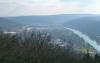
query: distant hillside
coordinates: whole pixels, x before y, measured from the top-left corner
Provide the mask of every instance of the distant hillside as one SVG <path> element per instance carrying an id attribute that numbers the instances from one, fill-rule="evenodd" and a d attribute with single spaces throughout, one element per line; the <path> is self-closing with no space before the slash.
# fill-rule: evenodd
<path id="1" fill-rule="evenodd" d="M 12 21 L 5 18 L 0 18 L 0 30 L 8 30 L 9 31 L 14 30 L 12 31 L 16 30 L 22 26 L 22 24 L 15 22 Z"/>
<path id="2" fill-rule="evenodd" d="M 98 16 L 89 16 L 91 17 L 86 17 L 72 20 L 65 23 L 63 24 L 67 27 L 73 28 L 79 30 L 84 33 L 90 35 L 92 37 L 99 35 L 100 35 L 100 28 L 99 30 L 100 24 L 100 17 Z"/>
<path id="3" fill-rule="evenodd" d="M 93 37 L 95 36 L 93 35 L 97 36 L 99 34 L 100 36 L 100 29 L 97 28 L 100 27 L 100 17 L 95 15 L 94 17 L 94 15 L 82 14 L 64 14 L 62 15 L 58 15 L 44 16 L 25 16 L 11 17 L 5 17 L 8 19 L 14 22 L 23 24 L 31 26 L 50 26 L 51 28 L 58 27 L 62 27 L 60 26 L 64 27 L 65 26 L 77 29 L 84 33 L 85 33 Z"/>
<path id="4" fill-rule="evenodd" d="M 80 31 L 85 33 L 89 35 L 94 35 L 92 34 L 96 35 L 100 34 L 100 29 L 97 28 L 100 27 L 100 17 L 95 15 L 94 17 L 94 15 L 80 14 L 66 14 L 64 15 L 58 15 L 44 16 L 25 16 L 11 17 L 5 17 L 8 19 L 14 22 L 23 24 L 31 26 L 35 26 L 33 25 L 38 26 L 48 26 L 53 27 L 58 26 L 59 28 L 61 24 L 62 27 L 65 26 L 73 28 L 80 30 Z"/>
<path id="5" fill-rule="evenodd" d="M 14 20 L 12 21 L 23 23 L 21 24 L 32 25 L 60 25 L 64 22 L 74 19 L 86 16 L 88 15 L 75 14 L 66 14 L 64 15 L 58 15 L 44 16 L 25 16 L 11 17 L 6 18 L 12 20 Z"/>

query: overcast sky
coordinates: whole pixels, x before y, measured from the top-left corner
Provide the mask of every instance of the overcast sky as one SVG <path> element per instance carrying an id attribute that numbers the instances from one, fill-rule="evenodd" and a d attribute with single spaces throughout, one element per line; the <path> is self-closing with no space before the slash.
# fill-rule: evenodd
<path id="1" fill-rule="evenodd" d="M 77 13 L 81 14 L 79 13 L 88 14 L 86 13 L 91 14 L 100 14 L 100 0 L 0 0 L 0 16 L 16 16 L 31 15 L 48 15 L 63 14 L 70 14 L 68 13 L 74 14 L 72 13 L 77 14 Z"/>

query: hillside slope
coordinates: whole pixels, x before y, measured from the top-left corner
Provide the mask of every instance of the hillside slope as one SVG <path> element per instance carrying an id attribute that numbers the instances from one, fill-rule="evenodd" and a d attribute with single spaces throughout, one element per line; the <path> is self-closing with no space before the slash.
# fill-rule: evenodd
<path id="1" fill-rule="evenodd" d="M 19 28 L 23 26 L 22 24 L 15 22 L 12 21 L 5 18 L 0 18 L 0 30 L 6 30 L 10 31 L 13 30 L 13 31 L 18 29 Z"/>

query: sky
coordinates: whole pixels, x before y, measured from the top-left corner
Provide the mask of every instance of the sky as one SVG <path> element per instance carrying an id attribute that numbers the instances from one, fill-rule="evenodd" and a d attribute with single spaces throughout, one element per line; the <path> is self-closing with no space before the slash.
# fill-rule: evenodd
<path id="1" fill-rule="evenodd" d="M 49 15 L 64 14 L 100 14 L 100 0 L 0 0 L 0 17 L 7 16 L 20 16 L 35 15 Z"/>

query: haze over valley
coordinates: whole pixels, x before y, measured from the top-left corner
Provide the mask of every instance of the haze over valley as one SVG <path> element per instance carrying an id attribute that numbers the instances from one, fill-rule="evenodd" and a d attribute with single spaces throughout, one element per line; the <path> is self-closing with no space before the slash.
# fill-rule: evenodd
<path id="1" fill-rule="evenodd" d="M 65 15 L 61 14 L 63 15 L 59 15 L 43 16 L 27 16 L 11 17 L 1 17 L 0 20 L 0 28 L 6 32 L 20 32 L 24 30 L 29 30 L 27 31 L 33 30 L 44 31 L 49 33 L 56 39 L 54 39 L 55 41 L 59 39 L 60 40 L 63 42 L 62 45 L 69 44 L 72 46 L 72 44 L 74 49 L 75 47 L 75 50 L 80 49 L 80 50 L 84 48 L 85 49 L 89 48 L 89 49 L 94 51 L 96 49 L 94 48 L 83 40 L 83 39 L 78 36 L 72 32 L 68 30 L 65 30 L 64 26 L 65 27 L 66 27 L 78 30 L 83 33 L 90 37 L 92 39 L 97 41 L 99 45 L 100 39 L 100 30 L 98 29 L 100 26 L 100 16 L 96 15 L 82 14 L 63 14 Z M 61 45 L 60 42 L 59 44 Z"/>

